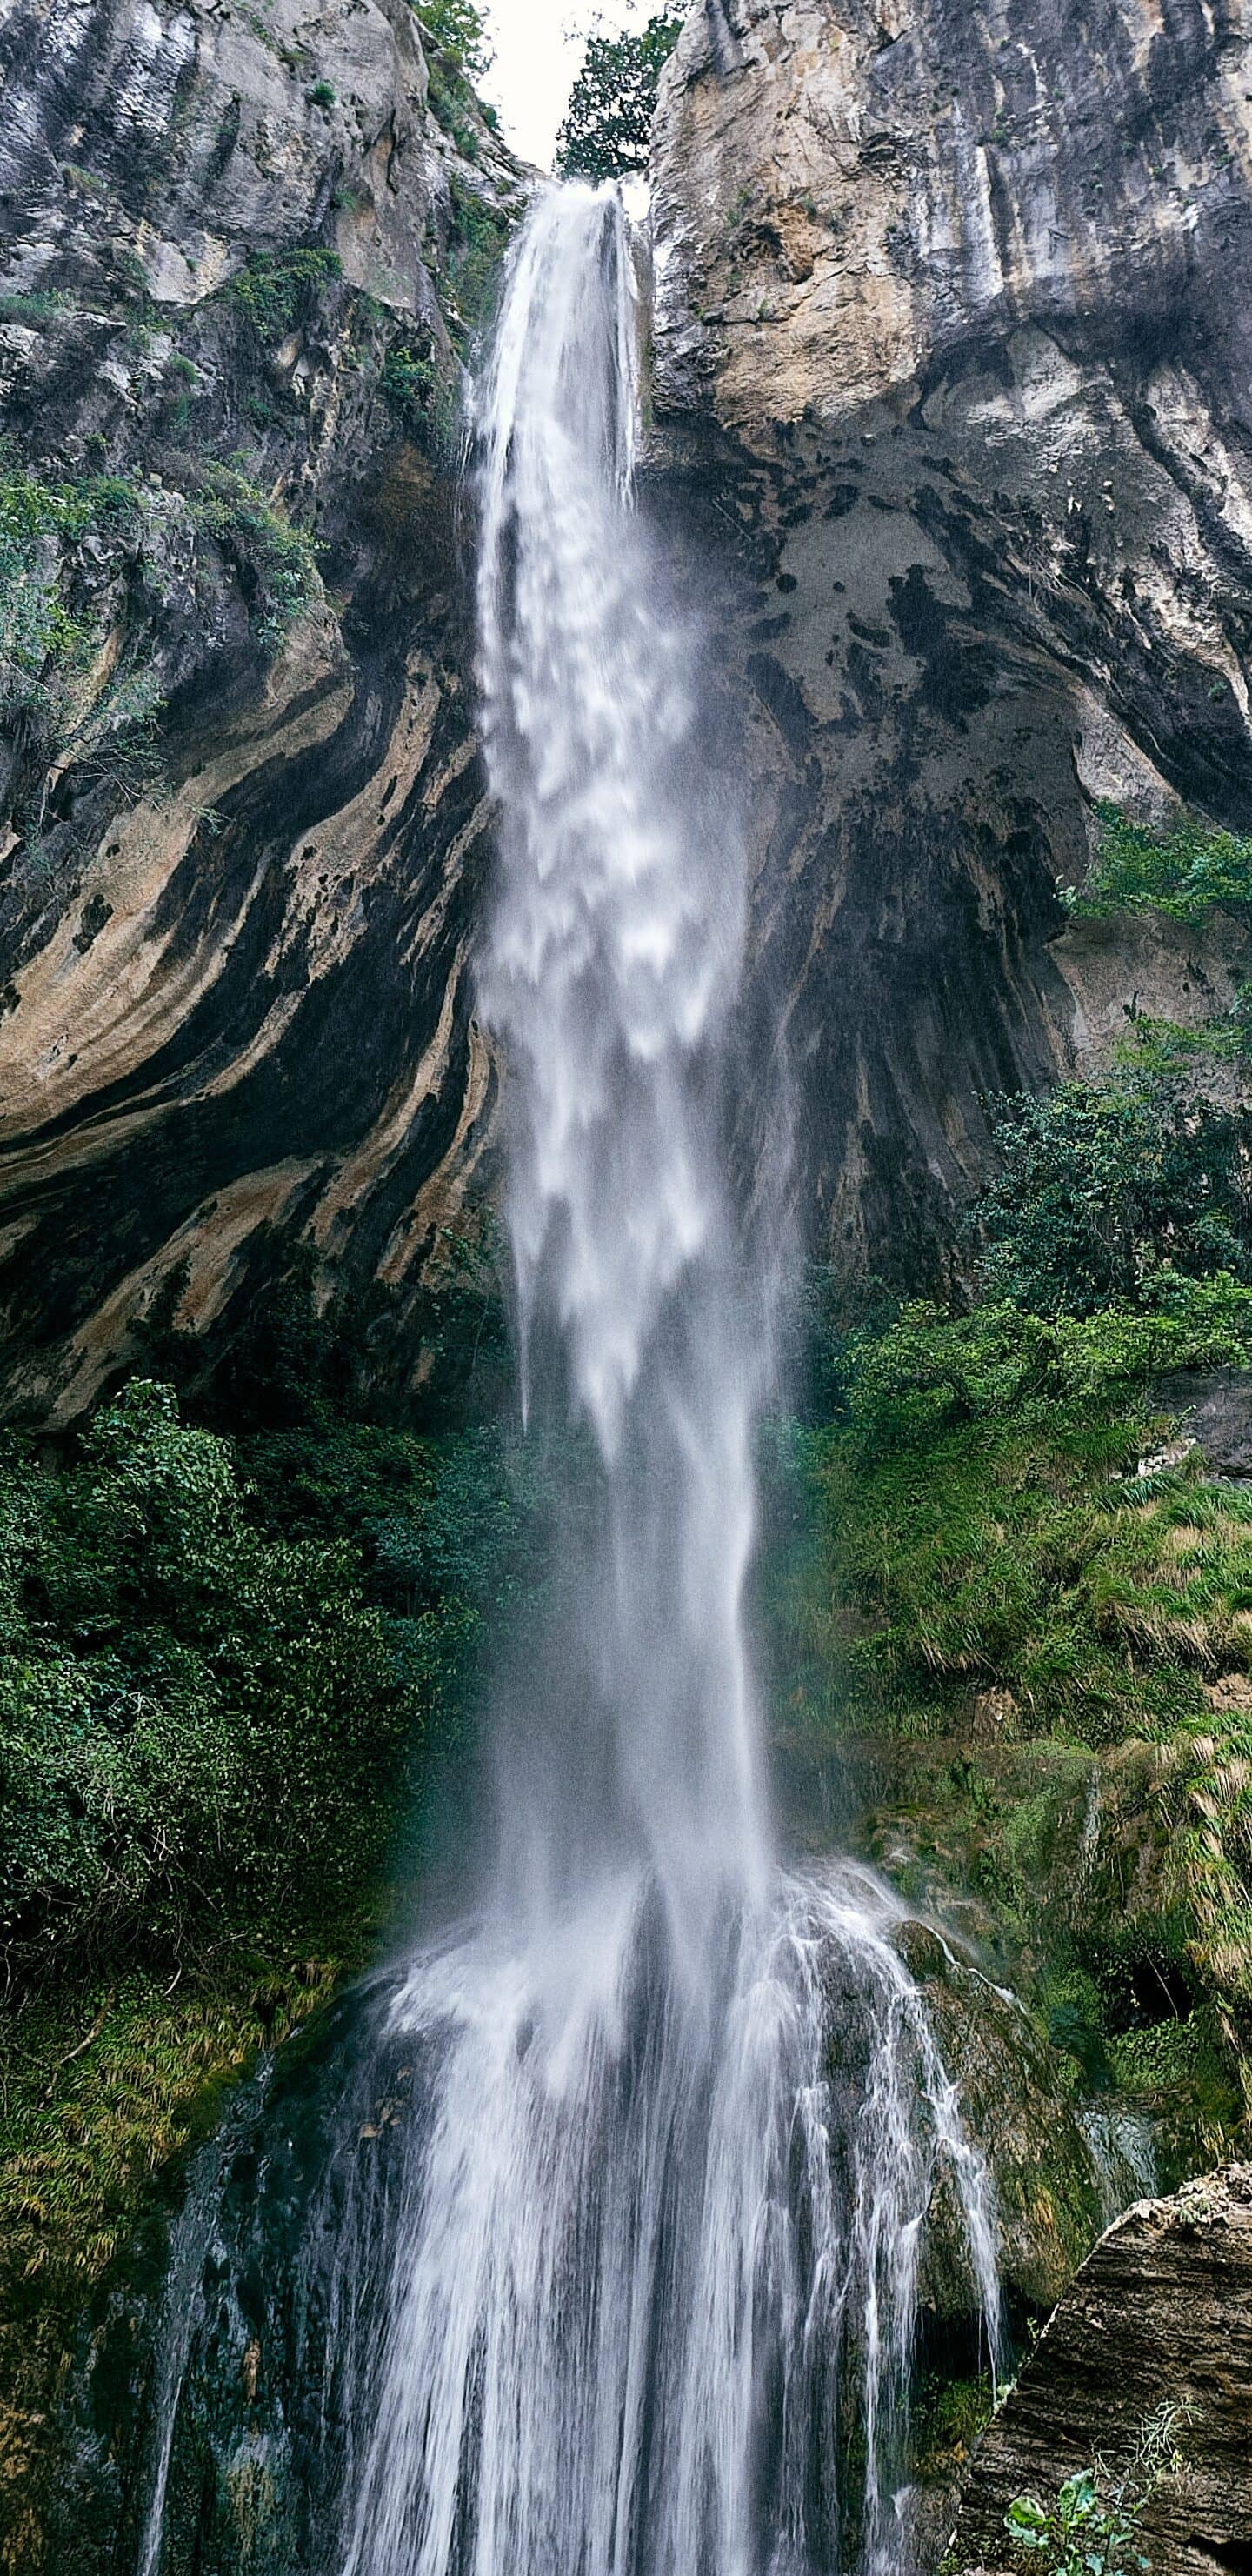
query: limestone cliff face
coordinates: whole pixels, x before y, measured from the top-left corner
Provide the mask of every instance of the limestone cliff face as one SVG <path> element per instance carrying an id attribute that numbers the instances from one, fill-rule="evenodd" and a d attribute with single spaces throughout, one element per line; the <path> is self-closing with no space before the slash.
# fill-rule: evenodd
<path id="1" fill-rule="evenodd" d="M 1252 53 L 1247 12 L 1218 0 L 1105 0 L 1080 7 L 1019 0 L 696 0 L 664 82 L 656 132 L 659 458 L 722 559 L 723 595 L 751 708 L 761 978 L 775 995 L 806 1110 L 801 1172 L 811 1224 L 850 1256 L 925 1271 L 985 1163 L 985 1094 L 1047 1080 L 1121 1027 L 1126 1006 L 1198 1017 L 1224 1001 L 1249 956 L 1240 930 L 1067 929 L 1056 890 L 1083 877 L 1091 800 L 1105 794 L 1149 816 L 1179 796 L 1238 828 L 1252 821 L 1252 756 L 1246 670 L 1252 627 L 1252 307 L 1243 288 L 1252 237 Z"/>
<path id="2" fill-rule="evenodd" d="M 135 1350 L 131 1329 L 161 1299 L 180 1325 L 224 1329 L 301 1244 L 323 1282 L 360 1290 L 379 1312 L 380 1368 L 412 1360 L 394 1326 L 441 1225 L 453 1217 L 491 1117 L 492 1080 L 471 1020 L 465 965 L 488 836 L 467 694 L 468 655 L 453 517 L 460 364 L 524 188 L 446 56 L 425 58 L 408 0 L 160 0 L 5 0 L 0 14 L 0 543 L 0 714 L 0 1279 L 6 1408 L 68 1419 Z"/>

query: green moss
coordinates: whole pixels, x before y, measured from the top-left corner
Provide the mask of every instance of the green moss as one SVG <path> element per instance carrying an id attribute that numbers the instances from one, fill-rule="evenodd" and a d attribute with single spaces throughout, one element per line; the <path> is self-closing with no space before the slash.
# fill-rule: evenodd
<path id="1" fill-rule="evenodd" d="M 280 1929 L 243 1931 L 194 1972 L 173 1978 L 134 1966 L 109 1982 L 86 1979 L 8 2009 L 0 2024 L 0 2443 L 0 2568 L 6 2576 L 32 2576 L 47 2564 L 44 2510 L 48 2479 L 55 2474 L 55 2406 L 84 2304 L 149 2206 L 157 2173 L 207 2132 L 219 2109 L 223 2090 L 245 2073 L 262 2045 L 275 2044 L 311 2013 L 361 1954 L 365 1925 L 350 1921 L 326 1929 L 303 1953 Z"/>
<path id="2" fill-rule="evenodd" d="M 911 2425 L 912 2472 L 925 2483 L 945 2482 L 960 2474 L 996 2408 L 996 2391 L 989 2372 L 950 2379 L 933 2372 L 924 2379 L 915 2400 Z"/>

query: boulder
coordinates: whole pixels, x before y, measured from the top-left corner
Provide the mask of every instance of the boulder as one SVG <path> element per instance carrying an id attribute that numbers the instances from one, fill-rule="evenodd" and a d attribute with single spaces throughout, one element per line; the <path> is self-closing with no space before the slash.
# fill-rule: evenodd
<path id="1" fill-rule="evenodd" d="M 1152 2576 L 1248 2576 L 1252 2566 L 1252 2165 L 1231 2165 L 1165 2199 L 1136 2203 L 1105 2232 L 1066 2291 L 1011 2393 L 983 2439 L 966 2489 L 954 2541 L 956 2566 L 965 2571 L 1009 2569 L 1016 2561 L 1005 2534 L 1005 2514 L 1016 2496 L 1031 2492 L 1047 2504 L 1067 2476 L 1101 2456 L 1114 2469 L 1131 2454 L 1144 2423 L 1165 2406 L 1179 2409 L 1175 2438 L 1183 2465 L 1156 2488 L 1140 2529 Z"/>

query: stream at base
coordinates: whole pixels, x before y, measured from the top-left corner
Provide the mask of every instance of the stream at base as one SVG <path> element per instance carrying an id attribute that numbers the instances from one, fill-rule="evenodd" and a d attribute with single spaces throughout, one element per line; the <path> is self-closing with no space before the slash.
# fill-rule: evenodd
<path id="1" fill-rule="evenodd" d="M 777 1244 L 754 1254 L 728 1179 L 735 1090 L 769 1075 L 736 1059 L 748 876 L 733 796 L 710 767 L 700 705 L 701 641 L 674 606 L 633 496 L 640 329 L 632 241 L 616 194 L 569 186 L 538 198 L 513 253 L 500 324 L 477 391 L 472 470 L 479 524 L 479 680 L 485 759 L 499 814 L 499 868 L 479 973 L 480 1005 L 504 1064 L 504 1148 L 525 1412 L 579 1459 L 555 1543 L 571 1604 L 533 1667 L 499 1694 L 493 1867 L 473 1930 L 430 1945 L 338 2007 L 313 2093 L 256 2091 L 201 2162 L 174 2234 L 132 2559 L 139 2576 L 582 2576 L 904 2576 L 910 2565 L 906 2416 L 928 2213 L 940 2183 L 957 2209 L 973 2314 L 994 2356 L 999 2319 L 989 2189 L 910 1977 L 893 1946 L 890 1894 L 853 1864 L 789 1876 L 775 1854 L 743 1597 L 754 1541 L 753 1429 L 769 1380 Z"/>

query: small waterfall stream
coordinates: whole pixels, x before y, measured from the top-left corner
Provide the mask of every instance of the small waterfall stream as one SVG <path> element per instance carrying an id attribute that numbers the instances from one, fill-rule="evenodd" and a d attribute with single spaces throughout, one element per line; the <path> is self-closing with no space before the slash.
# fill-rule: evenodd
<path id="1" fill-rule="evenodd" d="M 481 1916 L 376 1984 L 360 2004 L 355 2066 L 311 2153 L 278 2101 L 272 2146 L 229 2184 L 257 2247 L 272 2203 L 300 2207 L 282 2359 L 299 2426 L 241 2436 L 223 2480 L 269 2500 L 295 2486 L 299 2500 L 254 2563 L 332 2576 L 896 2576 L 909 2566 L 904 2433 L 927 2210 L 940 2172 L 960 2209 L 973 2295 L 995 2349 L 997 2294 L 987 2181 L 891 1931 L 898 1912 L 872 1875 L 845 1864 L 800 1877 L 780 1868 L 771 1833 L 742 1600 L 753 1535 L 752 1433 L 769 1361 L 770 1318 L 737 1253 L 724 1145 L 745 919 L 745 865 L 731 810 L 699 756 L 697 644 L 667 596 L 632 500 L 638 325 L 629 235 L 616 195 L 570 186 L 539 198 L 519 242 L 477 405 L 480 674 L 486 756 L 500 815 L 500 866 L 481 970 L 481 1006 L 507 1061 L 507 1199 L 529 1416 L 559 1430 L 583 1461 L 562 1536 L 577 1613 L 501 1718 L 496 1862 Z M 240 2254 L 230 2287 L 225 2218 L 206 2219 L 193 2194 L 169 2281 L 202 2281 L 177 2357 L 209 2342 L 254 2384 L 258 2255 Z M 162 2517 L 180 2474 L 173 2370 L 140 2557 L 145 2576 L 176 2576 Z"/>

